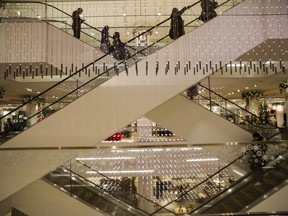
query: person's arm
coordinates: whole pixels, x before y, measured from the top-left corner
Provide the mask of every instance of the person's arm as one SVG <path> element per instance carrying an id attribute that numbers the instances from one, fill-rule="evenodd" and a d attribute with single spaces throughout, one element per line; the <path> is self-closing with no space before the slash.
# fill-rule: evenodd
<path id="1" fill-rule="evenodd" d="M 186 6 L 184 7 L 179 11 L 179 15 L 181 15 L 186 11 L 187 7 Z"/>
<path id="2" fill-rule="evenodd" d="M 190 5 L 186 7 L 186 10 L 190 9 L 193 5 Z"/>
<path id="3" fill-rule="evenodd" d="M 79 19 L 81 20 L 81 23 L 84 23 L 85 21 L 84 17 L 83 20 L 79 15 Z"/>

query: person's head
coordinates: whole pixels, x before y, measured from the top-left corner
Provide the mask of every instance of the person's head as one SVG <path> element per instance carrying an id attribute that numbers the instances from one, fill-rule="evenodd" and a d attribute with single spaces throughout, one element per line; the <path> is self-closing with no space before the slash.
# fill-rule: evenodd
<path id="1" fill-rule="evenodd" d="M 115 39 L 119 39 L 120 37 L 120 33 L 119 32 L 115 32 L 113 35 L 114 40 Z"/>
<path id="2" fill-rule="evenodd" d="M 171 15 L 177 15 L 179 12 L 178 8 L 173 8 L 172 11 Z"/>
<path id="3" fill-rule="evenodd" d="M 83 9 L 82 8 L 78 8 L 77 10 L 80 15 L 83 11 Z"/>
<path id="4" fill-rule="evenodd" d="M 263 138 L 258 132 L 254 132 L 256 133 L 253 133 L 253 140 L 255 141 L 259 141 L 263 140 Z"/>

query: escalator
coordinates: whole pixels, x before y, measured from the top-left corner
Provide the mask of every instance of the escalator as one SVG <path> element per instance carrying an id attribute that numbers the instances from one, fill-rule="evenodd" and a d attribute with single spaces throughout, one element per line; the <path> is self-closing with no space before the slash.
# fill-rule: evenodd
<path id="1" fill-rule="evenodd" d="M 191 215 L 225 213 L 235 213 L 243 211 L 247 211 L 286 185 L 288 177 L 287 171 L 288 167 L 287 146 L 286 147 L 287 142 L 275 142 L 261 142 L 251 144 L 241 147 L 242 155 L 237 158 L 233 161 L 220 169 L 216 172 L 192 187 L 184 191 L 175 199 L 162 206 L 164 208 L 169 209 L 176 205 L 186 206 L 190 206 L 186 211 Z M 258 159 L 251 155 L 251 149 L 258 145 L 266 145 L 267 143 L 268 149 L 267 151 L 263 156 L 261 160 L 266 161 L 264 165 L 260 166 L 256 169 L 252 170 L 249 167 L 252 159 L 256 164 Z M 229 179 L 224 179 L 226 178 L 224 173 L 229 169 L 238 174 L 237 177 L 230 176 Z M 161 209 L 157 209 L 153 214 L 161 212 Z M 257 155 L 260 154 L 257 150 Z"/>
<path id="2" fill-rule="evenodd" d="M 207 28 L 221 32 L 228 28 L 226 24 L 227 18 L 219 16 L 203 26 L 187 34 L 163 49 L 158 50 L 158 52 L 148 56 L 146 61 L 141 61 L 134 65 L 136 69 L 129 67 L 125 72 L 113 77 L 108 81 L 92 90 L 92 81 L 87 84 L 76 88 L 70 92 L 73 97 L 68 99 L 68 94 L 53 101 L 55 103 L 61 104 L 61 109 L 48 117 L 36 125 L 36 120 L 34 126 L 5 142 L 1 147 L 23 147 L 42 146 L 77 146 L 82 143 L 88 146 L 95 145 L 137 118 L 177 94 L 204 77 L 212 73 L 212 69 L 205 71 L 196 71 L 195 65 L 195 73 L 189 73 L 189 80 L 188 75 L 173 69 L 174 65 L 178 65 L 178 58 L 187 63 L 189 69 L 189 60 L 180 54 L 175 57 L 175 50 L 180 50 L 186 44 L 186 40 L 190 41 L 192 46 L 198 44 L 194 39 L 207 34 Z M 13 190 L 2 194 L 4 197 L 10 195 L 24 186 L 19 181 L 14 182 L 3 172 L 3 177 L 1 180 L 1 184 L 5 185 L 9 183 L 14 184 Z M 191 62 L 194 62 L 197 66 L 209 64 L 211 56 L 208 55 L 199 62 L 199 58 L 192 53 L 195 53 L 191 50 L 186 52 L 191 52 Z M 245 52 L 263 41 L 263 37 L 258 40 L 254 41 L 241 49 L 241 52 Z M 165 75 L 163 70 L 159 71 L 155 71 L 155 65 L 159 65 L 164 68 L 168 61 L 170 68 Z M 205 53 L 206 47 L 205 43 L 209 44 L 213 39 L 205 38 L 203 46 L 199 47 L 199 51 Z M 220 60 L 226 62 L 231 59 L 237 58 L 240 53 L 234 53 Z M 41 174 L 34 175 L 29 175 L 31 182 L 48 172 L 43 169 Z M 166 51 L 169 51 L 169 62 L 165 55 Z M 76 92 L 83 96 L 86 93 L 84 97 L 77 97 Z M 67 106 L 69 99 L 74 102 Z M 86 87 L 91 83 L 91 87 L 88 91 Z M 43 110 L 51 106 L 51 101 Z M 15 164 L 15 173 L 17 173 L 17 164 Z M 34 170 L 32 166 L 25 170 Z M 222 43 L 227 42 L 227 38 L 224 38 Z M 232 9 L 231 9 L 231 13 L 238 13 Z M 4 154 L 3 158 L 9 160 Z M 220 26 L 214 26 L 217 22 Z M 32 115 L 37 116 L 38 112 Z M 229 42 L 229 46 L 234 44 Z M 184 67 L 180 67 L 182 72 Z M 77 72 L 75 75 L 80 76 Z M 107 71 L 102 75 L 107 74 Z M 193 72 L 193 65 L 191 69 Z"/>
<path id="3" fill-rule="evenodd" d="M 256 132 L 260 133 L 265 139 L 269 139 L 271 137 L 277 137 L 273 135 L 279 134 L 280 130 L 281 129 L 271 123 L 268 118 L 264 120 L 257 115 L 250 112 L 242 107 L 220 95 L 202 84 L 196 84 L 199 90 L 192 100 L 203 107 L 222 117 L 227 120 L 252 134 Z M 213 106 L 221 109 L 219 111 L 213 111 L 212 108 Z M 249 114 L 248 120 L 242 113 Z M 285 129 L 284 127 L 281 134 L 285 134 Z M 282 137 L 278 137 L 278 140 L 281 140 Z"/>
<path id="4" fill-rule="evenodd" d="M 264 167 L 261 169 L 257 170 L 246 177 L 235 183 L 236 184 L 224 192 L 220 195 L 209 202 L 205 203 L 203 207 L 195 211 L 196 214 L 207 214 L 222 213 L 239 212 L 245 209 L 253 207 L 261 198 L 265 197 L 272 191 L 281 188 L 281 184 L 285 183 L 288 178 L 288 158 L 280 156 L 278 161 L 276 165 L 269 167 Z"/>
<path id="5" fill-rule="evenodd" d="M 149 215 L 147 212 L 142 211 L 139 209 L 135 209 L 135 207 L 127 205 L 124 203 L 114 198 L 106 192 L 102 190 L 95 185 L 93 183 L 81 178 L 74 173 L 72 178 L 69 173 L 60 168 L 56 170 L 51 172 L 44 177 L 44 179 L 53 185 L 57 185 L 57 187 L 61 188 L 72 196 L 77 197 L 81 201 L 96 209 L 105 212 L 109 215 L 125 216 L 142 215 L 142 216 Z"/>
<path id="6" fill-rule="evenodd" d="M 259 116 L 249 112 L 234 102 L 213 91 L 205 85 L 207 79 L 203 79 L 200 84 L 194 85 L 198 88 L 193 98 L 189 98 L 186 91 L 181 95 L 176 96 L 167 101 L 160 106 L 152 110 L 145 115 L 148 118 L 171 130 L 183 138 L 192 142 L 200 143 L 210 142 L 209 137 L 203 137 L 200 130 L 197 126 L 205 123 L 209 119 L 209 125 L 206 126 L 206 130 L 211 134 L 213 138 L 219 136 L 225 137 L 226 141 L 237 137 L 240 140 L 250 140 L 253 133 L 257 132 L 264 136 L 266 140 L 271 140 L 271 136 L 275 140 L 286 140 L 287 135 L 288 133 L 287 128 L 280 128 L 270 123 L 268 117 L 264 122 Z M 243 113 L 249 113 L 250 116 L 253 116 L 254 121 L 252 122 L 246 119 Z M 186 131 L 180 129 L 182 124 L 186 124 Z M 199 107 L 203 107 L 211 112 L 206 112 Z M 190 100 L 185 100 L 183 95 L 187 98 Z M 214 115 L 221 117 L 221 120 Z M 217 125 L 221 125 L 220 129 Z M 229 130 L 233 128 L 233 132 Z"/>

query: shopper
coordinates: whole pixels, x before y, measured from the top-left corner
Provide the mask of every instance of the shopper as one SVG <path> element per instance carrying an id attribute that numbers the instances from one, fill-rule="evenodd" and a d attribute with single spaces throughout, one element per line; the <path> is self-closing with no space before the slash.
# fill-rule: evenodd
<path id="1" fill-rule="evenodd" d="M 217 14 L 215 10 L 218 6 L 218 3 L 214 0 L 201 0 L 201 5 L 202 11 L 200 17 L 199 15 L 199 20 L 204 21 L 202 22 L 207 22 L 217 16 Z"/>
<path id="2" fill-rule="evenodd" d="M 193 5 L 191 5 L 187 7 L 183 7 L 180 11 L 176 8 L 173 8 L 170 16 L 171 20 L 171 24 L 169 32 L 169 37 L 174 40 L 180 37 L 185 34 L 184 25 L 184 21 L 181 16 L 182 16 L 183 13 Z"/>
<path id="3" fill-rule="evenodd" d="M 248 153 L 249 157 L 250 169 L 253 170 L 260 168 L 266 165 L 266 161 L 263 160 L 263 155 L 266 153 L 267 149 L 267 145 L 263 143 L 264 144 L 257 143 L 253 144 L 252 143 L 252 148 Z M 263 141 L 264 138 L 257 132 L 256 132 L 252 134 L 253 138 L 253 141 Z"/>
<path id="4" fill-rule="evenodd" d="M 8 118 L 4 126 L 4 132 L 5 136 L 7 136 L 11 134 L 11 132 L 12 132 L 16 129 L 14 124 L 13 123 L 11 118 Z"/>
<path id="5" fill-rule="evenodd" d="M 72 26 L 74 37 L 80 39 L 81 25 L 85 20 L 80 17 L 80 15 L 83 11 L 83 9 L 81 8 L 76 9 L 78 10 L 73 11 L 72 16 Z"/>
<path id="6" fill-rule="evenodd" d="M 130 54 L 126 47 L 125 43 L 122 42 L 120 38 L 120 34 L 119 32 L 115 32 L 113 35 L 113 46 L 114 50 L 113 53 L 113 57 L 118 60 L 122 60 L 127 59 L 130 57 Z"/>
<path id="7" fill-rule="evenodd" d="M 250 165 L 250 169 L 255 172 L 255 181 L 256 181 L 255 185 L 260 185 L 264 184 L 264 170 L 261 168 L 264 167 L 267 163 L 267 161 L 263 159 L 267 151 L 267 145 L 264 143 L 254 143 L 256 144 L 252 144 L 252 149 L 247 152 L 248 154 L 248 158 Z M 254 132 L 256 133 L 253 133 L 253 141 L 263 141 L 264 139 L 258 132 Z"/>
<path id="8" fill-rule="evenodd" d="M 113 47 L 111 45 L 109 35 L 109 26 L 108 25 L 104 26 L 104 27 L 101 32 L 101 39 L 100 50 L 105 53 L 109 53 L 113 51 Z"/>

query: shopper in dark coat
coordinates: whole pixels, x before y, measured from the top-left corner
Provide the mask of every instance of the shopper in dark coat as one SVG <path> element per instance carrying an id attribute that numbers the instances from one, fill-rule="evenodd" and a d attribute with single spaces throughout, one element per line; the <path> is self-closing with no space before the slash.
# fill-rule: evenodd
<path id="1" fill-rule="evenodd" d="M 177 8 L 173 8 L 172 11 L 170 18 L 171 16 L 171 24 L 170 28 L 169 35 L 171 39 L 176 39 L 180 37 L 185 34 L 184 25 L 184 21 L 181 16 L 185 11 L 186 10 L 186 6 L 179 11 Z"/>
<path id="2" fill-rule="evenodd" d="M 184 25 L 184 21 L 181 16 L 185 11 L 191 7 L 191 5 L 187 7 L 183 7 L 179 12 L 178 8 L 173 8 L 170 16 L 171 20 L 171 24 L 169 32 L 169 37 L 172 39 L 176 39 L 180 37 L 185 34 Z"/>
<path id="3" fill-rule="evenodd" d="M 218 3 L 214 0 L 201 0 L 201 5 L 202 11 L 200 17 L 199 15 L 199 20 L 204 21 L 202 22 L 207 22 L 217 16 L 217 14 L 215 10 L 218 6 Z"/>
<path id="4" fill-rule="evenodd" d="M 117 60 L 121 60 L 128 59 L 130 56 L 130 54 L 126 47 L 125 43 L 122 42 L 120 38 L 120 34 L 119 32 L 115 32 L 113 35 L 113 46 L 114 50 L 113 53 L 113 57 L 117 59 Z"/>
<path id="5" fill-rule="evenodd" d="M 104 27 L 101 32 L 101 41 L 100 50 L 105 53 L 109 53 L 113 51 L 113 47 L 111 45 L 109 35 L 109 26 L 108 25 L 104 26 Z"/>
<path id="6" fill-rule="evenodd" d="M 76 9 L 78 10 L 73 11 L 72 16 L 72 26 L 74 37 L 78 38 L 79 39 L 80 39 L 81 25 L 85 20 L 83 19 L 81 19 L 80 15 L 83 11 L 83 9 L 81 8 Z"/>

